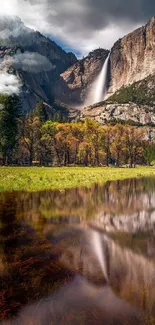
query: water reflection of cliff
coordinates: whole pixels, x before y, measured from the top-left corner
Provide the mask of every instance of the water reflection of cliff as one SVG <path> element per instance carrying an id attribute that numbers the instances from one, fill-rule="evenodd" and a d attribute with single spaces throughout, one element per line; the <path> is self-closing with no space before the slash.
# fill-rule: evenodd
<path id="1" fill-rule="evenodd" d="M 155 193 L 155 179 L 144 179 L 142 180 L 130 180 L 118 182 L 109 182 L 103 186 L 95 185 L 90 189 L 77 189 L 62 191 L 31 193 L 0 193 L 0 313 L 0 319 L 4 320 L 16 315 L 24 306 L 31 305 L 22 311 L 22 322 L 20 315 L 12 324 L 26 324 L 28 315 L 33 325 L 39 324 L 44 325 L 51 324 L 51 319 L 39 318 L 46 314 L 56 319 L 52 324 L 78 324 L 79 313 L 84 313 L 85 319 L 84 324 L 108 324 L 107 319 L 111 319 L 111 324 L 122 324 L 122 320 L 127 324 L 134 324 L 137 315 L 150 315 L 155 322 L 155 239 L 154 235 Z M 108 275 L 108 283 L 107 283 L 91 245 L 93 227 L 99 231 L 102 243 L 105 265 Z M 58 316 L 55 297 L 65 316 L 65 323 Z M 119 312 L 120 321 L 115 319 Z M 34 320 L 34 311 L 36 315 L 36 324 Z M 70 298 L 65 295 L 66 289 Z M 75 281 L 79 275 L 81 280 Z M 110 231 L 102 232 L 103 228 Z M 51 307 L 54 312 L 51 316 Z"/>
<path id="2" fill-rule="evenodd" d="M 113 240 L 106 235 L 101 235 L 103 251 L 109 279 L 107 284 L 96 257 L 92 252 L 91 239 L 92 229 L 89 228 L 69 227 L 58 232 L 56 228 L 50 234 L 45 232 L 45 238 L 40 238 L 28 228 L 21 226 L 11 239 L 12 246 L 8 251 L 8 247 L 10 236 L 4 244 L 4 255 L 7 262 L 7 267 L 1 276 L 1 294 L 4 287 L 6 290 L 3 294 L 3 301 L 0 302 L 1 311 L 7 314 L 3 315 L 4 319 L 7 315 L 11 315 L 20 310 L 25 305 L 29 304 L 14 321 L 6 324 L 16 324 L 25 325 L 28 321 L 34 325 L 81 324 L 82 320 L 84 325 L 104 324 L 126 324 L 130 325 L 137 324 L 145 324 L 144 319 L 148 314 L 155 318 L 155 291 L 154 287 L 155 283 L 154 275 L 155 265 L 155 260 L 148 258 L 142 254 L 137 254 L 129 248 L 122 248 L 117 241 Z M 80 276 L 82 280 L 75 282 L 76 276 Z M 51 239 L 49 243 L 46 238 Z M 3 231 L 7 229 L 3 226 Z M 16 229 L 14 222 L 14 230 Z"/>
<path id="3" fill-rule="evenodd" d="M 155 316 L 155 258 L 151 259 L 142 254 L 137 254 L 132 250 L 127 248 L 121 247 L 117 242 L 107 238 L 107 242 L 109 254 L 109 280 L 112 287 L 115 292 L 121 297 L 133 304 L 133 305 L 143 309 Z"/>

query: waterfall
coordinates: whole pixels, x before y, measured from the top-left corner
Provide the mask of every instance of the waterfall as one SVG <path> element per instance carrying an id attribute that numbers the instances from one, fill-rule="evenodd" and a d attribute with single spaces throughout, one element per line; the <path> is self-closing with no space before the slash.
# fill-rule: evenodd
<path id="1" fill-rule="evenodd" d="M 104 63 L 101 71 L 99 75 L 93 84 L 91 89 L 88 95 L 85 105 L 86 106 L 92 105 L 96 103 L 100 102 L 104 100 L 107 92 L 107 86 L 106 88 L 107 79 L 108 65 L 110 56 L 110 52 Z"/>
<path id="2" fill-rule="evenodd" d="M 108 65 L 110 54 L 109 54 L 105 61 L 105 62 L 101 71 L 96 81 L 96 85 L 94 93 L 94 103 L 97 103 L 101 101 L 105 98 L 107 89 L 106 90 L 107 73 L 108 69 Z"/>

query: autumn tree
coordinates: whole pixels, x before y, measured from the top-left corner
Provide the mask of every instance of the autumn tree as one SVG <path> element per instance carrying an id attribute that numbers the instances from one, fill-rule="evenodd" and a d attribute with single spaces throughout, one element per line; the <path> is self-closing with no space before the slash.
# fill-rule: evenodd
<path id="1" fill-rule="evenodd" d="M 94 150 L 93 145 L 85 141 L 84 140 L 81 144 L 80 142 L 78 154 L 80 163 L 81 164 L 85 166 L 91 165 L 94 160 Z"/>
<path id="2" fill-rule="evenodd" d="M 41 129 L 42 136 L 41 140 L 42 144 L 42 148 L 44 148 L 43 160 L 47 162 L 45 163 L 57 164 L 55 165 L 61 166 L 61 157 L 58 145 L 56 136 L 58 132 L 57 127 L 58 123 L 56 122 L 50 121 L 46 121 L 48 122 L 44 123 Z M 47 160 L 47 156 L 49 157 Z"/>
<path id="3" fill-rule="evenodd" d="M 21 145 L 25 150 L 27 152 L 28 160 L 29 164 L 32 165 L 33 160 L 38 161 L 40 161 L 40 138 L 40 132 L 41 124 L 40 119 L 32 114 L 31 114 L 25 118 L 22 122 L 22 126 Z"/>
<path id="4" fill-rule="evenodd" d="M 65 166 L 73 164 L 81 164 L 85 166 L 96 166 L 105 165 L 109 166 L 110 163 L 116 164 L 118 167 L 125 163 L 133 167 L 138 163 L 141 164 L 145 161 L 149 164 L 154 160 L 155 154 L 154 144 L 150 141 L 146 141 L 145 132 L 140 128 L 128 125 L 118 124 L 114 126 L 110 125 L 101 125 L 97 122 L 87 118 L 82 122 L 62 123 L 49 120 L 47 115 L 45 106 L 42 102 L 38 104 L 34 110 L 24 118 L 18 118 L 18 100 L 14 97 L 10 98 L 4 96 L 0 99 L 2 103 L 0 114 L 0 148 L 4 163 L 10 163 L 14 161 L 21 164 L 29 163 L 31 166 L 34 161 L 43 165 L 50 165 Z M 15 107 L 17 111 L 15 114 Z"/>
<path id="5" fill-rule="evenodd" d="M 99 128 L 100 124 L 97 122 L 90 119 L 86 118 L 84 125 L 85 134 L 85 138 L 86 142 L 90 145 L 90 150 L 93 146 L 94 150 L 94 165 L 99 166 L 100 163 L 99 158 L 99 148 L 100 144 L 99 139 Z M 91 153 L 91 150 L 90 151 Z"/>
<path id="6" fill-rule="evenodd" d="M 113 140 L 110 147 L 111 152 L 112 156 L 115 161 L 117 167 L 118 167 L 124 163 L 126 154 L 125 137 L 125 129 L 123 125 L 119 124 L 115 126 L 114 126 L 112 131 L 113 135 Z"/>
<path id="7" fill-rule="evenodd" d="M 135 127 L 133 126 L 126 126 L 125 129 L 125 142 L 127 153 L 128 159 L 130 166 L 131 167 L 135 167 L 136 163 L 141 160 L 143 153 L 144 149 L 144 145 L 145 135 L 143 130 Z"/>
<path id="8" fill-rule="evenodd" d="M 113 139 L 113 128 L 110 126 L 100 126 L 100 139 L 101 147 L 104 153 L 105 153 L 106 164 L 108 167 L 111 161 L 111 146 Z"/>
<path id="9" fill-rule="evenodd" d="M 73 135 L 72 128 L 72 123 L 64 123 L 62 124 L 58 124 L 57 127 L 58 134 L 57 132 L 56 138 L 59 149 L 62 159 L 63 165 L 65 166 L 75 162 L 75 161 L 77 157 L 78 139 Z M 75 157 L 74 158 L 74 159 L 71 158 Z"/>

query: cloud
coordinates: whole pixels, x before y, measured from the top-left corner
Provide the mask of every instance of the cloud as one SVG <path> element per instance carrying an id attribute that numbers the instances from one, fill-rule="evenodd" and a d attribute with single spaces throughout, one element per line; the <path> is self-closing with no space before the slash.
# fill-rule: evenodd
<path id="1" fill-rule="evenodd" d="M 22 36 L 26 33 L 27 35 L 28 31 L 30 33 L 32 32 L 31 29 L 27 28 L 24 24 L 19 17 L 15 16 L 10 17 L 12 16 L 4 15 L 6 16 L 1 16 L 0 21 L 0 39 L 6 39 L 12 37 L 17 37 Z"/>
<path id="2" fill-rule="evenodd" d="M 12 64 L 15 69 L 20 70 L 21 70 L 33 73 L 39 73 L 44 71 L 44 72 L 52 70 L 56 67 L 52 65 L 52 64 L 46 57 L 39 54 L 35 52 L 26 52 L 22 53 L 19 53 L 13 56 L 12 61 L 13 59 L 13 63 Z"/>
<path id="3" fill-rule="evenodd" d="M 37 53 L 33 52 L 25 52 L 23 53 L 18 53 L 16 54 L 12 57 L 8 56 L 8 57 L 0 60 L 0 94 L 5 94 L 10 95 L 15 94 L 19 95 L 20 91 L 22 85 L 21 82 L 16 75 L 9 73 L 8 70 L 12 67 L 17 70 L 21 70 L 33 73 L 37 73 L 45 71 L 50 71 L 54 69 L 55 68 L 49 60 L 45 57 Z"/>
<path id="4" fill-rule="evenodd" d="M 20 91 L 20 83 L 18 79 L 15 75 L 7 73 L 8 72 L 0 71 L 0 94 L 5 94 L 9 95 L 16 94 L 18 95 Z"/>
<path id="5" fill-rule="evenodd" d="M 21 86 L 21 83 L 17 76 L 13 74 L 8 72 L 10 70 L 12 62 L 12 58 L 8 56 L 3 59 L 0 59 L 0 94 L 12 95 L 13 94 L 19 95 Z"/>
<path id="6" fill-rule="evenodd" d="M 33 28 L 62 41 L 67 45 L 79 51 L 83 54 L 89 49 L 94 49 L 94 47 L 111 47 L 114 40 L 138 26 L 145 23 L 155 12 L 155 0 L 132 0 L 128 1 L 122 0 L 55 0 L 46 0 L 42 1 L 38 0 L 5 0 L 1 12 L 3 14 L 5 13 L 18 15 L 29 27 Z M 108 34 L 104 33 L 108 30 Z"/>

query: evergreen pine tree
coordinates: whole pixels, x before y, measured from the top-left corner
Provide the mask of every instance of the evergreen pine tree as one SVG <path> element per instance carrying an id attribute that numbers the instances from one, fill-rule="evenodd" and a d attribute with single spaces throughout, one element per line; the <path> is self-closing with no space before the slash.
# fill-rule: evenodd
<path id="1" fill-rule="evenodd" d="M 8 164 L 12 163 L 12 156 L 13 150 L 15 147 L 17 141 L 18 127 L 18 119 L 20 115 L 20 107 L 19 96 L 15 95 L 10 96 L 2 95 L 0 97 L 0 106 L 1 104 L 0 111 L 0 150 L 3 160 L 3 164 Z"/>
<path id="2" fill-rule="evenodd" d="M 48 114 L 47 114 L 45 106 L 43 102 L 39 102 L 36 106 L 34 111 L 34 115 L 38 116 L 39 118 L 41 123 L 45 123 L 48 119 Z"/>

